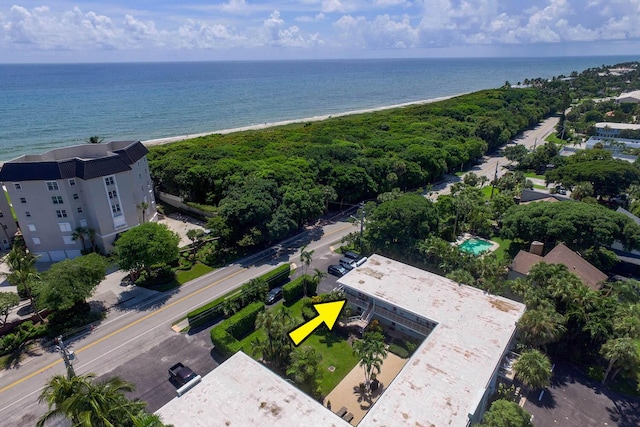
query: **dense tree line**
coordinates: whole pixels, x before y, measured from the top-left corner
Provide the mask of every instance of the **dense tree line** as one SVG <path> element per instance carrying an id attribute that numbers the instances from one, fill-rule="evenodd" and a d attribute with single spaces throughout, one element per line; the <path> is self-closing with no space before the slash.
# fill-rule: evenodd
<path id="1" fill-rule="evenodd" d="M 460 170 L 558 109 L 557 95 L 550 91 L 531 89 L 500 89 L 483 91 L 432 104 L 418 105 L 378 112 L 227 135 L 215 135 L 163 146 L 151 147 L 149 158 L 152 176 L 158 189 L 183 196 L 186 200 L 215 207 L 217 215 L 208 225 L 221 239 L 222 244 L 253 246 L 277 240 L 290 234 L 304 224 L 317 218 L 335 203 L 334 208 L 372 198 L 396 188 L 402 190 L 423 187 L 437 180 L 445 173 Z"/>

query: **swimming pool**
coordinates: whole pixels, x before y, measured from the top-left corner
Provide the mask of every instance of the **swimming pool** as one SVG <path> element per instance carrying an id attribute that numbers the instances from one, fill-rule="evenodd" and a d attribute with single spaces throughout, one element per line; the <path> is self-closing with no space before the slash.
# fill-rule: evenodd
<path id="1" fill-rule="evenodd" d="M 481 254 L 485 252 L 490 249 L 494 245 L 490 242 L 482 239 L 476 238 L 469 238 L 459 245 L 460 250 L 470 254 L 476 255 L 476 256 Z"/>

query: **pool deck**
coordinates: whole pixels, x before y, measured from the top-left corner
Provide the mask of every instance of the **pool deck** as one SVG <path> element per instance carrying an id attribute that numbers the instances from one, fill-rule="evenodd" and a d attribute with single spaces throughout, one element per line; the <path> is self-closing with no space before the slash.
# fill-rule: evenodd
<path id="1" fill-rule="evenodd" d="M 482 256 L 487 253 L 496 251 L 500 245 L 493 241 L 468 233 L 464 233 L 463 235 L 458 237 L 458 239 L 451 244 L 459 247 L 461 244 L 470 239 L 474 239 L 481 240 L 486 242 L 491 243 L 491 247 L 490 247 L 485 251 L 476 256 Z"/>

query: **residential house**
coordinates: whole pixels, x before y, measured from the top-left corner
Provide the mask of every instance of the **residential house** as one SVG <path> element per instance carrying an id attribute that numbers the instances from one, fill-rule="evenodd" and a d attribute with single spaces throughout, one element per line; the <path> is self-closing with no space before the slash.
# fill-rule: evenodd
<path id="1" fill-rule="evenodd" d="M 145 221 L 154 220 L 156 216 L 155 200 L 146 156 L 148 149 L 139 141 L 114 141 L 103 144 L 86 144 L 56 149 L 37 155 L 25 155 L 5 163 L 0 171 L 0 178 L 8 192 L 25 242 L 30 251 L 38 256 L 38 261 L 58 261 L 79 256 L 83 248 L 95 244 L 99 250 L 105 253 L 110 252 L 114 241 L 119 234 Z M 86 231 L 81 237 L 73 235 L 79 227 Z"/>
<path id="2" fill-rule="evenodd" d="M 574 273 L 582 280 L 585 285 L 594 290 L 599 290 L 603 281 L 607 280 L 608 276 L 584 259 L 577 253 L 570 249 L 562 243 L 557 244 L 550 252 L 543 256 L 543 244 L 539 242 L 532 242 L 529 252 L 523 250 L 519 251 L 513 260 L 508 278 L 511 280 L 527 277 L 533 266 L 541 262 L 549 264 L 562 264 L 566 266 L 570 272 Z"/>
<path id="3" fill-rule="evenodd" d="M 620 104 L 623 103 L 633 103 L 637 104 L 640 103 L 640 90 L 636 90 L 636 91 L 629 92 L 627 93 L 623 93 L 616 98 L 616 103 Z"/>

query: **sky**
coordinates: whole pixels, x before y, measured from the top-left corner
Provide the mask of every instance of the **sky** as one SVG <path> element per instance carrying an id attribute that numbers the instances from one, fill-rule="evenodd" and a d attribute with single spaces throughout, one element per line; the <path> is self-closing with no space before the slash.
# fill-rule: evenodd
<path id="1" fill-rule="evenodd" d="M 248 0 L 77 0 L 0 0 L 0 63 L 51 62 L 105 62 L 357 58 L 549 56 L 637 55 L 640 51 L 640 0 Z"/>

